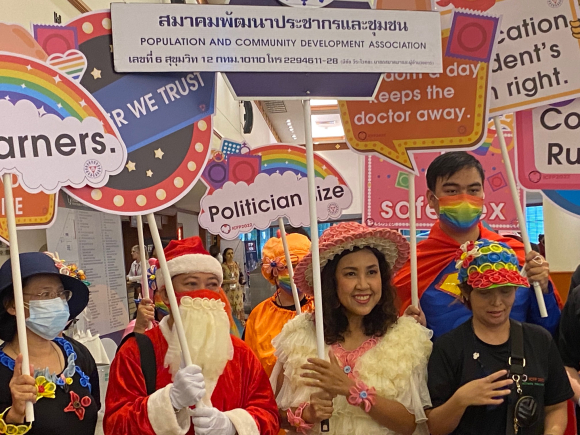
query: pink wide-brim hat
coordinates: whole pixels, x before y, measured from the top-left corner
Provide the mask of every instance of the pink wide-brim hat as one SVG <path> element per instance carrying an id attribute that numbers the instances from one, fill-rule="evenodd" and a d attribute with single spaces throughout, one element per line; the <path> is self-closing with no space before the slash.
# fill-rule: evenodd
<path id="1" fill-rule="evenodd" d="M 331 227 L 324 232 L 319 240 L 320 266 L 322 270 L 329 261 L 346 250 L 352 250 L 356 247 L 360 248 L 369 247 L 375 248 L 383 254 L 393 273 L 400 269 L 408 259 L 410 251 L 410 246 L 404 236 L 397 231 L 390 229 L 376 229 L 354 222 L 346 222 Z M 313 295 L 312 260 L 312 253 L 308 253 L 298 264 L 295 271 L 294 280 L 300 291 L 308 295 Z"/>

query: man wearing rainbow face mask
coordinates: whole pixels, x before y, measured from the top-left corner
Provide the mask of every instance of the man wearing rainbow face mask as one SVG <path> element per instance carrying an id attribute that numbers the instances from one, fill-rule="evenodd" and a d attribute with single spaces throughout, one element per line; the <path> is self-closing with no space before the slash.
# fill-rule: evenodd
<path id="1" fill-rule="evenodd" d="M 269 377 L 276 362 L 272 341 L 281 331 L 285 324 L 296 316 L 290 281 L 283 248 L 282 239 L 278 237 L 273 237 L 267 241 L 263 248 L 262 271 L 263 276 L 272 284 L 276 285 L 276 291 L 273 296 L 267 299 L 254 308 L 246 323 L 245 336 L 245 341 L 258 357 Z M 302 234 L 293 233 L 287 235 L 288 246 L 293 266 L 297 265 L 299 261 L 310 251 L 310 240 Z M 311 312 L 313 308 L 313 299 L 299 293 L 302 312 Z"/>
<path id="2" fill-rule="evenodd" d="M 471 240 L 486 239 L 505 243 L 515 250 L 521 266 L 525 267 L 529 282 L 540 282 L 548 314 L 548 318 L 541 318 L 533 287 L 522 287 L 517 290 L 514 304 L 511 311 L 511 317 L 518 321 L 539 324 L 554 334 L 559 322 L 561 302 L 558 295 L 549 279 L 549 263 L 538 253 L 532 250 L 526 256 L 522 242 L 502 236 L 485 228 L 480 222 L 483 209 L 485 175 L 480 162 L 470 154 L 463 152 L 449 152 L 439 156 L 431 163 L 426 174 L 428 190 L 426 194 L 430 207 L 435 210 L 439 218 L 431 229 L 428 239 L 418 244 L 417 249 L 418 287 L 421 307 L 425 315 L 428 328 L 432 329 L 435 338 L 457 327 L 469 319 L 471 313 L 463 304 L 459 303 L 460 293 L 454 259 L 457 249 L 464 243 Z M 410 263 L 409 261 L 395 277 L 394 282 L 402 303 L 401 313 L 411 304 Z"/>

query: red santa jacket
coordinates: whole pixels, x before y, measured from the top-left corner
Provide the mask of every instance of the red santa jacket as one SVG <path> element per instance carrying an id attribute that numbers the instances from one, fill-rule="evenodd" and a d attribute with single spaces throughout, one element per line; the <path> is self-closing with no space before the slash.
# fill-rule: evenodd
<path id="1" fill-rule="evenodd" d="M 157 371 L 156 392 L 147 397 L 145 381 L 141 368 L 139 350 L 135 338 L 131 338 L 122 346 L 111 365 L 106 401 L 104 424 L 104 434 L 109 435 L 142 435 L 194 434 L 194 428 L 186 409 L 175 413 L 169 398 L 169 392 L 172 379 L 168 368 L 164 367 L 165 355 L 168 349 L 168 343 L 159 326 L 145 332 L 154 345 Z M 227 364 L 210 399 L 214 407 L 228 415 L 239 435 L 277 435 L 279 428 L 279 418 L 276 402 L 267 376 L 257 358 L 244 342 L 233 336 L 234 357 Z"/>

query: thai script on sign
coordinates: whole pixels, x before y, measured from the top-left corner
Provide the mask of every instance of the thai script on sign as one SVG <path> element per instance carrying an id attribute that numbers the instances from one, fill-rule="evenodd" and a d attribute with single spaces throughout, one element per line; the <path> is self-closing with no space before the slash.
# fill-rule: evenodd
<path id="1" fill-rule="evenodd" d="M 226 17 L 220 16 L 216 17 L 196 16 L 183 16 L 167 15 L 159 16 L 159 27 L 197 27 L 212 28 L 212 27 L 235 28 L 304 29 L 308 30 L 312 29 L 317 30 L 367 30 L 374 31 L 407 32 L 409 29 L 406 21 L 392 20 L 393 21 L 384 20 L 318 19 L 308 18 L 300 19 L 286 18 L 284 14 L 279 18 L 252 18 L 232 17 L 233 12 L 225 11 Z"/>

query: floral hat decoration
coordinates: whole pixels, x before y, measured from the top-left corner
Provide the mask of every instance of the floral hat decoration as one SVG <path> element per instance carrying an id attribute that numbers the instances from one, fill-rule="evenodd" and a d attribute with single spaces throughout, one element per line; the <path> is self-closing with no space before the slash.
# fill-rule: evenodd
<path id="1" fill-rule="evenodd" d="M 474 242 L 472 241 L 464 243 L 458 250 L 455 259 L 458 272 L 458 279 L 460 283 L 466 283 L 474 288 L 485 289 L 490 289 L 505 286 L 528 287 L 529 283 L 527 279 L 521 276 L 519 262 L 514 250 L 504 243 L 482 239 Z"/>
<path id="2" fill-rule="evenodd" d="M 375 248 L 383 254 L 393 273 L 399 270 L 409 258 L 410 246 L 404 236 L 397 231 L 385 228 L 379 229 L 371 228 L 355 222 L 345 222 L 333 226 L 326 230 L 319 239 L 320 265 L 321 269 L 336 256 L 347 250 L 368 247 Z M 294 279 L 297 286 L 301 291 L 309 295 L 313 295 L 312 260 L 312 254 L 308 253 L 296 268 Z"/>
<path id="3" fill-rule="evenodd" d="M 276 279 L 280 279 L 288 276 L 288 270 L 282 240 L 279 236 L 270 238 L 265 244 L 262 251 L 262 262 L 261 271 L 263 276 L 272 284 L 276 285 Z M 286 236 L 291 262 L 294 267 L 309 253 L 311 244 L 310 240 L 303 234 L 293 233 Z"/>
<path id="4" fill-rule="evenodd" d="M 74 263 L 66 264 L 64 259 L 60 259 L 57 252 L 53 253 L 47 251 L 43 253 L 50 257 L 54 261 L 56 266 L 61 274 L 75 278 L 81 281 L 88 287 L 92 284 L 86 280 L 85 272 L 81 269 Z"/>

